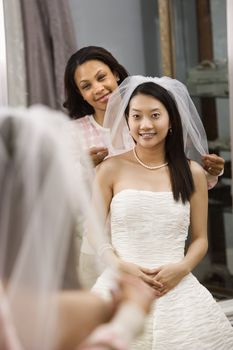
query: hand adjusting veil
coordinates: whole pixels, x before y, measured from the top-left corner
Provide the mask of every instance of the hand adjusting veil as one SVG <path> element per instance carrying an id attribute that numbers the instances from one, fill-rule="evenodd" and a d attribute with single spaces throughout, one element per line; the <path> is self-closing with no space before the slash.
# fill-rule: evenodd
<path id="1" fill-rule="evenodd" d="M 70 121 L 61 113 L 52 111 L 42 106 L 37 106 L 29 109 L 21 108 L 16 109 L 6 108 L 0 110 L 0 348 L 4 349 L 45 350 L 54 348 L 57 306 L 55 302 L 56 293 L 62 288 L 66 273 L 66 267 L 75 270 L 75 266 L 67 266 L 67 260 L 70 260 L 70 247 L 74 230 L 77 223 L 77 217 L 81 222 L 86 214 L 92 217 L 89 209 L 90 205 L 91 186 L 87 174 L 89 162 L 79 143 L 79 151 L 83 156 L 82 163 L 86 164 L 85 171 L 85 182 L 82 173 L 82 167 L 78 164 L 74 165 L 71 149 L 70 138 Z M 96 218 L 92 218 L 95 223 L 95 230 L 98 230 Z"/>
<path id="2" fill-rule="evenodd" d="M 111 95 L 108 103 L 103 126 L 111 130 L 112 147 L 119 152 L 126 151 L 130 149 L 126 144 L 122 135 L 127 125 L 124 113 L 129 101 L 130 97 L 137 86 L 146 82 L 153 82 L 165 88 L 174 99 L 178 108 L 181 118 L 183 129 L 183 135 L 185 151 L 187 158 L 201 162 L 201 155 L 208 153 L 208 147 L 206 135 L 203 125 L 195 106 L 184 84 L 175 79 L 164 77 L 159 78 L 155 77 L 146 77 L 137 75 L 139 76 L 131 76 L 125 79 L 117 89 Z"/>

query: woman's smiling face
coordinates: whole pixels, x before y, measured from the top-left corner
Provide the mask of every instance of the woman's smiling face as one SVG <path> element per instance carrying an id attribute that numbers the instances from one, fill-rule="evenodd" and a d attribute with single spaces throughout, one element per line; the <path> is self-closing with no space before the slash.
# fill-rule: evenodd
<path id="1" fill-rule="evenodd" d="M 88 103 L 94 108 L 95 112 L 102 111 L 102 112 L 106 110 L 107 103 L 110 95 L 118 86 L 117 82 L 119 78 L 116 74 L 112 72 L 108 65 L 98 60 L 89 60 L 77 67 L 74 78 L 76 85 L 82 96 L 84 100 Z"/>

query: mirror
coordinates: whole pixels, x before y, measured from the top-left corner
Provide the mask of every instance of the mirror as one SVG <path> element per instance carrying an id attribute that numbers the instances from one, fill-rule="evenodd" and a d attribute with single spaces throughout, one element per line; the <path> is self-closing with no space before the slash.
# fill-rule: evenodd
<path id="1" fill-rule="evenodd" d="M 209 237 L 210 245 L 208 254 L 196 272 L 200 279 L 219 301 L 233 298 L 233 239 L 232 194 L 232 161 L 231 142 L 233 135 L 233 98 L 229 99 L 233 90 L 233 55 L 232 40 L 233 26 L 230 19 L 233 15 L 233 8 L 232 1 L 212 0 L 190 0 L 186 1 L 176 0 L 171 1 L 149 0 L 119 2 L 116 9 L 116 1 L 103 1 L 103 8 L 107 11 L 112 31 L 105 31 L 105 13 L 99 13 L 95 3 L 83 0 L 70 0 L 71 11 L 74 19 L 74 26 L 79 47 L 92 44 L 104 46 L 111 51 L 128 70 L 132 74 L 160 75 L 164 74 L 171 75 L 186 83 L 199 111 L 201 112 L 209 141 L 210 152 L 219 154 L 226 160 L 224 176 L 220 177 L 217 186 L 209 192 Z M 25 57 L 23 35 L 23 27 L 18 0 L 0 0 L 0 75 L 1 79 L 0 96 L 1 105 L 8 104 L 13 105 L 27 105 Z M 91 27 L 84 20 L 86 12 L 91 3 L 94 9 L 90 15 L 93 23 Z M 117 11 L 125 14 L 125 18 L 120 29 Z M 129 31 L 129 22 L 133 29 Z"/>

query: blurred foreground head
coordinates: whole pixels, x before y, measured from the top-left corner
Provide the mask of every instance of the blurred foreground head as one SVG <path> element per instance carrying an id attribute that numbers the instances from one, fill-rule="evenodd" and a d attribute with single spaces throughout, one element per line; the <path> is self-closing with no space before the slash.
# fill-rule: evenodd
<path id="1" fill-rule="evenodd" d="M 49 343 L 53 341 L 51 335 L 57 308 L 51 301 L 52 294 L 62 288 L 65 277 L 67 261 L 70 257 L 70 245 L 77 219 L 82 217 L 86 210 L 87 197 L 79 168 L 72 158 L 69 129 L 70 123 L 62 113 L 53 111 L 41 106 L 36 106 L 28 109 L 22 108 L 14 109 L 8 108 L 0 110 L 0 283 L 5 286 L 5 294 L 14 326 L 25 349 L 50 349 Z"/>

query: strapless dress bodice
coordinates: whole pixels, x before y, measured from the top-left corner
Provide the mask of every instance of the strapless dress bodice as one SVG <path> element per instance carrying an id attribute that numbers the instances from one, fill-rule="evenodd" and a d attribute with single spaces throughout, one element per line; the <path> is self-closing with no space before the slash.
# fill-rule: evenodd
<path id="1" fill-rule="evenodd" d="M 181 200 L 178 202 L 174 200 L 172 192 L 158 192 L 130 189 L 126 189 L 116 194 L 113 198 L 111 204 L 111 231 L 112 243 L 118 254 L 123 260 L 134 262 L 145 267 L 155 267 L 166 263 L 180 261 L 184 255 L 184 248 L 190 222 L 190 205 L 187 201 L 184 205 Z"/>

